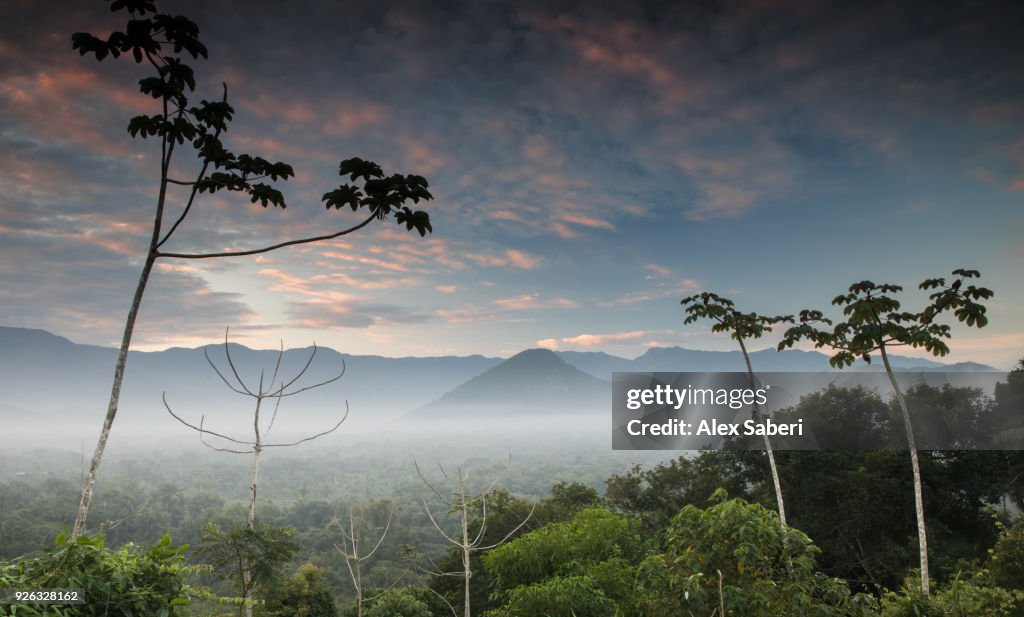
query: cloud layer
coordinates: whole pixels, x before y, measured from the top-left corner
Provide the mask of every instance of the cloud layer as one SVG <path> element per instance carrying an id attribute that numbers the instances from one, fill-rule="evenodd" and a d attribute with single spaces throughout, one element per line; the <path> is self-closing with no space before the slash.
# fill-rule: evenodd
<path id="1" fill-rule="evenodd" d="M 461 2 L 429 7 L 404 0 L 386 3 L 246 3 L 244 9 L 219 3 L 179 2 L 170 7 L 198 21 L 212 59 L 196 66 L 201 97 L 218 96 L 225 81 L 238 116 L 227 136 L 230 147 L 294 164 L 298 178 L 284 185 L 289 209 L 273 212 L 226 196 L 203 200 L 173 243 L 182 252 L 246 248 L 352 224 L 344 213 L 323 211 L 319 196 L 337 183 L 337 160 L 358 155 L 398 171 L 425 174 L 437 199 L 430 206 L 435 233 L 425 241 L 387 223 L 337 242 L 230 264 L 172 264 L 157 273 L 138 328 L 140 344 L 154 346 L 202 339 L 226 325 L 243 326 L 253 342 L 309 338 L 374 353 L 507 353 L 544 340 L 568 349 L 613 346 L 638 352 L 654 339 L 682 343 L 678 298 L 703 287 L 733 294 L 763 312 L 789 312 L 826 300 L 853 280 L 871 276 L 907 285 L 962 265 L 980 268 L 1000 299 L 987 335 L 1015 337 L 1024 329 L 1012 306 L 1019 306 L 1024 163 L 1024 49 L 1014 25 L 1024 20 L 1021 3 L 749 2 L 699 3 Z M 59 6 L 19 0 L 0 6 L 0 291 L 0 323 L 50 328 L 82 341 L 116 342 L 151 223 L 159 151 L 156 143 L 133 141 L 124 130 L 127 116 L 156 111 L 134 85 L 145 70 L 131 62 L 84 60 L 70 49 L 70 32 L 107 33 L 119 24 L 103 3 Z M 967 339 L 970 358 L 1008 365 L 1013 354 L 989 338 Z M 186 156 L 176 162 L 175 173 L 187 178 L 196 168 Z M 689 343 L 720 345 L 711 337 Z"/>

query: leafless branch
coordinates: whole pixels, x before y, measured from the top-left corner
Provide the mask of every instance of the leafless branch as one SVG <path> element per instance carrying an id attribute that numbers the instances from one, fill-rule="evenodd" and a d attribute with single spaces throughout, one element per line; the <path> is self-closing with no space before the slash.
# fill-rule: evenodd
<path id="1" fill-rule="evenodd" d="M 279 339 L 279 351 L 272 376 L 270 382 L 272 386 L 276 382 L 279 371 L 283 357 L 284 351 L 283 343 L 283 339 Z"/>
<path id="2" fill-rule="evenodd" d="M 261 444 L 261 448 L 278 447 L 289 447 L 310 441 L 331 433 L 338 429 L 347 418 L 349 413 L 349 406 L 346 400 L 345 407 L 345 413 L 341 419 L 331 428 L 320 433 L 290 443 L 270 444 Z"/>
<path id="3" fill-rule="evenodd" d="M 371 551 L 360 559 L 369 559 L 378 549 L 382 544 L 389 530 L 392 521 L 393 519 L 394 511 L 393 509 L 389 512 L 389 516 L 384 529 L 377 543 Z"/>
<path id="4" fill-rule="evenodd" d="M 414 458 L 414 465 L 418 475 L 423 483 L 444 503 L 450 507 L 453 503 L 446 498 L 426 479 L 418 465 L 418 463 Z M 439 466 L 439 467 L 444 475 L 443 467 Z M 447 478 L 446 473 L 445 476 Z"/>
<path id="5" fill-rule="evenodd" d="M 249 446 L 248 442 L 241 441 L 233 438 L 204 428 L 203 425 L 205 419 L 205 415 L 201 416 L 200 426 L 195 426 L 174 413 L 166 399 L 166 391 L 162 395 L 163 403 L 169 414 L 181 423 L 190 428 L 202 434 L 208 434 L 236 443 Z"/>
<path id="6" fill-rule="evenodd" d="M 186 259 L 201 259 L 242 256 L 254 255 L 268 252 L 289 246 L 313 243 L 337 238 L 359 230 L 378 218 L 376 212 L 362 222 L 349 228 L 330 234 L 299 239 L 283 242 L 269 246 L 251 250 L 231 251 L 226 251 L 218 253 L 198 253 L 194 254 L 182 253 L 158 252 L 156 257 L 166 257 Z"/>
<path id="7" fill-rule="evenodd" d="M 430 520 L 434 526 L 444 538 L 454 545 L 462 547 L 463 543 L 457 540 L 453 539 L 442 529 L 433 516 L 428 504 L 424 498 L 423 502 L 425 510 Z"/>
<path id="8" fill-rule="evenodd" d="M 454 607 L 443 595 L 429 587 L 426 587 L 429 591 L 433 593 L 441 599 L 448 607 L 451 611 L 454 616 L 458 617 L 458 613 Z"/>
<path id="9" fill-rule="evenodd" d="M 374 594 L 370 597 L 364 598 L 364 602 L 370 602 L 377 599 L 383 595 L 388 591 L 393 588 L 402 580 L 409 574 L 410 570 L 411 569 L 407 568 L 391 583 L 385 587 L 378 593 Z"/>
<path id="10" fill-rule="evenodd" d="M 226 386 L 233 391 L 239 394 L 251 396 L 255 396 L 242 384 L 242 389 L 236 388 L 232 383 L 227 380 L 218 368 L 213 362 L 209 356 L 208 352 L 204 347 L 204 356 L 207 362 L 214 371 Z"/>
<path id="11" fill-rule="evenodd" d="M 519 531 L 523 527 L 525 526 L 535 512 L 537 503 L 534 503 L 529 514 L 523 519 L 524 520 L 498 542 L 488 546 L 477 547 L 477 550 L 482 551 L 489 550 L 505 542 Z"/>

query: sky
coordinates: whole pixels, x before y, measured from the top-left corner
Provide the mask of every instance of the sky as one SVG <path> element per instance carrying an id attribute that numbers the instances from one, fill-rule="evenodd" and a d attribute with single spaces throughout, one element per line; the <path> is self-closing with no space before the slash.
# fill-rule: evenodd
<path id="1" fill-rule="evenodd" d="M 348 227 L 361 219 L 323 207 L 321 195 L 339 184 L 338 161 L 355 156 L 377 161 L 387 172 L 418 173 L 430 180 L 432 233 L 424 239 L 387 220 L 333 242 L 280 250 L 254 258 L 159 261 L 144 299 L 132 345 L 141 351 L 214 343 L 230 325 L 232 340 L 254 347 L 325 345 L 353 354 L 508 356 L 532 346 L 637 356 L 653 345 L 728 350 L 735 344 L 702 324 L 684 325 L 680 298 L 706 289 L 731 297 L 741 310 L 778 315 L 828 306 L 834 296 L 862 279 L 903 284 L 907 310 L 925 300 L 916 284 L 959 267 L 977 268 L 996 295 L 989 303 L 990 325 L 981 331 L 954 324 L 949 361 L 975 361 L 1009 369 L 1024 353 L 1024 52 L 1024 4 L 1017 2 L 804 2 L 773 0 L 674 3 L 506 1 L 450 2 L 210 2 L 158 3 L 159 8 L 197 21 L 210 59 L 196 61 L 197 98 L 218 98 L 224 82 L 237 115 L 226 136 L 227 147 L 292 164 L 297 177 L 281 185 L 288 209 L 265 208 L 224 193 L 202 199 L 167 249 L 203 252 L 250 248 Z M 0 7 L 0 325 L 41 328 L 83 343 L 117 346 L 139 273 L 157 200 L 159 142 L 133 139 L 126 132 L 128 117 L 159 110 L 136 84 L 147 72 L 128 58 L 98 62 L 71 50 L 70 34 L 81 30 L 104 36 L 124 23 L 104 2 L 5 1 Z M 182 178 L 196 171 L 194 156 L 184 151 L 174 164 Z M 171 213 L 180 211 L 181 192 L 171 192 Z"/>

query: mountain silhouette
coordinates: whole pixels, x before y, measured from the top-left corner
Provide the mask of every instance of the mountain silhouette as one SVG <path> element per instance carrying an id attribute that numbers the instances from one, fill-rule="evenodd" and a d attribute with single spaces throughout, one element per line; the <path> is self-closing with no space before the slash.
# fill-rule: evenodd
<path id="1" fill-rule="evenodd" d="M 353 420 L 474 414 L 534 414 L 591 410 L 608 411 L 612 372 L 692 372 L 745 371 L 740 351 L 702 351 L 676 347 L 652 348 L 633 360 L 604 353 L 529 349 L 507 359 L 480 356 L 403 358 L 346 354 L 321 346 L 304 383 L 314 383 L 334 376 L 345 362 L 346 375 L 329 387 L 308 391 L 283 410 L 288 422 L 303 417 L 318 422 L 334 418 L 349 403 Z M 79 344 L 44 330 L 0 326 L 0 385 L 6 394 L 0 412 L 4 430 L 20 419 L 41 426 L 41 422 L 58 421 L 63 425 L 98 426 L 107 404 L 116 348 Z M 222 343 L 192 349 L 176 348 L 153 352 L 130 351 L 118 422 L 135 423 L 157 430 L 168 417 L 160 399 L 164 391 L 177 411 L 194 418 L 203 413 L 212 419 L 220 415 L 228 426 L 249 415 L 250 401 L 227 390 L 207 364 L 204 350 L 220 368 L 226 367 Z M 831 372 L 825 353 L 790 350 L 781 353 L 769 348 L 750 353 L 755 372 Z M 260 369 L 272 370 L 278 350 L 257 350 L 231 343 L 231 353 L 240 374 L 247 380 L 258 379 Z M 974 363 L 945 364 L 914 358 L 890 356 L 897 370 L 915 369 L 926 372 L 974 372 L 998 370 Z M 294 375 L 310 356 L 311 347 L 286 349 L 281 375 Z M 878 358 L 871 366 L 859 362 L 852 370 L 874 372 L 882 369 Z"/>
<path id="2" fill-rule="evenodd" d="M 545 349 L 528 349 L 493 367 L 445 394 L 437 400 L 415 411 L 411 415 L 418 418 L 441 416 L 490 414 L 511 410 L 518 414 L 545 413 L 550 411 L 569 412 L 604 410 L 609 405 L 610 383 L 596 378 L 567 363 L 552 351 Z"/>

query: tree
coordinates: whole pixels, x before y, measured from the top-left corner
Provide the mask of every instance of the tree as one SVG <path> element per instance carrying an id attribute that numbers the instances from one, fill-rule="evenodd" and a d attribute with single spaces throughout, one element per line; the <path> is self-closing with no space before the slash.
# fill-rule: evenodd
<path id="1" fill-rule="evenodd" d="M 299 567 L 295 573 L 281 584 L 267 600 L 266 615 L 276 617 L 338 617 L 338 612 L 330 588 L 324 578 L 324 569 L 307 562 Z"/>
<path id="2" fill-rule="evenodd" d="M 768 509 L 738 499 L 726 500 L 724 490 L 716 494 L 717 504 L 705 509 L 687 506 L 678 513 L 667 530 L 663 550 L 645 560 L 640 567 L 638 597 L 652 615 L 741 615 L 750 617 L 784 615 L 826 616 L 865 615 L 872 601 L 864 596 L 852 596 L 843 582 L 815 572 L 816 547 L 804 533 L 794 528 L 781 527 Z"/>
<path id="3" fill-rule="evenodd" d="M 223 191 L 246 194 L 253 204 L 286 208 L 283 193 L 268 182 L 286 181 L 295 175 L 292 166 L 249 154 L 236 154 L 226 148 L 222 140 L 235 111 L 228 102 L 226 83 L 220 99 L 190 104 L 190 97 L 196 86 L 195 70 L 185 61 L 208 57 L 206 46 L 199 40 L 199 27 L 187 17 L 158 13 L 154 0 L 112 0 L 110 10 L 129 13 L 125 30 L 113 32 L 104 39 L 82 31 L 72 36 L 72 47 L 83 56 L 91 55 L 98 61 L 125 54 L 152 69 L 149 75 L 139 80 L 140 92 L 154 99 L 159 113 L 132 117 L 127 128 L 130 136 L 160 140 L 160 166 L 154 218 L 142 269 L 128 312 L 114 372 L 110 399 L 98 441 L 85 479 L 72 533 L 73 538 L 83 533 L 99 466 L 116 416 L 129 347 L 147 283 L 157 259 L 207 259 L 255 255 L 286 247 L 335 239 L 393 215 L 396 222 L 424 236 L 433 229 L 427 212 L 410 208 L 406 203 L 432 199 L 426 178 L 417 175 L 385 174 L 378 164 L 354 157 L 341 161 L 339 173 L 348 180 L 321 197 L 327 209 L 364 211 L 367 216 L 355 224 L 319 235 L 286 240 L 262 247 L 214 252 L 185 252 L 168 250 L 164 247 L 181 227 L 201 196 Z M 191 148 L 198 157 L 198 171 L 188 180 L 171 176 L 172 161 L 179 148 Z M 172 212 L 174 202 L 180 204 L 177 212 Z"/>
<path id="4" fill-rule="evenodd" d="M 646 554 L 647 545 L 637 520 L 601 507 L 592 507 L 580 511 L 568 522 L 552 523 L 523 535 L 486 553 L 483 558 L 486 568 L 494 576 L 494 594 L 501 603 L 498 609 L 487 613 L 500 617 L 539 615 L 559 616 L 584 615 L 590 616 L 632 614 L 633 591 L 636 583 L 636 566 Z"/>
<path id="5" fill-rule="evenodd" d="M 684 323 L 689 324 L 703 318 L 713 320 L 712 332 L 728 332 L 732 338 L 738 342 L 745 361 L 750 387 L 756 390 L 757 385 L 745 341 L 749 339 L 757 340 L 772 329 L 773 325 L 783 322 L 793 322 L 792 316 L 770 316 L 759 315 L 755 312 L 741 313 L 735 309 L 735 304 L 731 300 L 708 291 L 681 299 L 681 304 L 687 307 Z M 763 438 L 773 482 L 780 522 L 784 527 L 787 523 L 782 488 L 770 439 L 766 433 Z M 760 406 L 754 399 L 752 414 L 755 422 L 761 422 Z"/>
<path id="6" fill-rule="evenodd" d="M 802 396 L 797 404 L 773 413 L 780 424 L 802 419 L 805 433 L 813 436 L 819 449 L 790 451 L 780 462 L 780 474 L 788 479 L 786 494 L 791 524 L 810 536 L 821 550 L 818 566 L 829 575 L 845 578 L 852 588 L 879 594 L 886 588 L 897 589 L 905 579 L 908 560 L 918 555 L 912 472 L 906 462 L 905 433 L 899 407 L 892 392 L 885 401 L 877 389 L 860 386 L 849 388 L 829 384 L 825 389 Z M 973 430 L 990 412 L 991 400 L 975 388 L 916 383 L 904 392 L 919 447 L 933 439 L 930 449 L 955 446 L 962 449 L 918 453 L 924 481 L 923 504 L 928 523 L 929 565 L 932 585 L 947 583 L 967 560 L 979 560 L 995 539 L 991 509 L 1004 493 L 1006 452 L 963 448 L 987 448 L 987 439 Z M 957 424 L 955 442 L 946 427 Z M 785 441 L 774 440 L 776 447 L 785 447 Z"/>
<path id="7" fill-rule="evenodd" d="M 236 382 L 230 381 L 214 363 L 204 348 L 204 356 L 210 366 L 227 387 L 236 393 L 253 398 L 255 402 L 252 425 L 254 434 L 251 440 L 238 439 L 205 428 L 205 415 L 197 426 L 183 419 L 172 411 L 164 392 L 163 402 L 169 414 L 184 425 L 198 432 L 203 444 L 215 451 L 237 454 L 252 454 L 252 465 L 250 491 L 246 525 L 248 531 L 255 531 L 255 515 L 260 455 L 265 448 L 290 447 L 322 437 L 338 429 L 348 416 L 347 401 L 345 413 L 335 425 L 325 431 L 288 443 L 269 443 L 265 441 L 274 425 L 282 399 L 337 381 L 344 375 L 344 362 L 341 372 L 334 377 L 312 385 L 291 389 L 303 376 L 312 364 L 317 352 L 316 344 L 303 367 L 290 381 L 283 380 L 275 387 L 284 354 L 283 341 L 279 350 L 274 368 L 269 382 L 265 382 L 265 373 L 261 370 L 257 386 L 253 388 L 241 378 L 232 359 L 226 330 L 224 346 L 226 361 Z M 244 558 L 241 562 L 243 599 L 247 615 L 251 616 L 250 596 L 253 588 L 250 569 L 251 563 Z M 261 414 L 263 402 L 268 399 L 274 402 L 273 411 L 265 428 L 261 426 Z M 205 436 L 211 436 L 231 443 L 231 447 L 217 447 L 206 441 Z M 249 449 L 237 449 L 240 445 Z"/>
<path id="8" fill-rule="evenodd" d="M 735 450 L 707 450 L 699 452 L 696 456 L 682 456 L 647 469 L 639 465 L 620 475 L 613 475 L 607 481 L 607 497 L 616 507 L 639 515 L 645 522 L 649 532 L 660 533 L 668 526 L 674 516 L 686 505 L 705 505 L 718 488 L 725 488 L 728 493 L 750 499 L 755 485 L 750 479 L 751 473 L 746 463 L 748 458 L 755 453 Z M 762 472 L 754 477 L 763 477 Z"/>
<path id="9" fill-rule="evenodd" d="M 223 530 L 213 523 L 204 526 L 202 543 L 197 551 L 206 557 L 215 571 L 225 578 L 233 580 L 241 592 L 239 614 L 251 615 L 252 607 L 251 599 L 255 590 L 271 586 L 280 579 L 283 567 L 294 559 L 300 547 L 295 541 L 293 529 L 264 525 Z"/>
<path id="10" fill-rule="evenodd" d="M 357 524 L 353 505 L 348 507 L 348 531 L 337 519 L 331 523 L 337 525 L 342 535 L 343 546 L 334 543 L 334 547 L 344 558 L 356 596 L 356 617 L 363 617 L 363 608 L 364 602 L 372 601 L 391 588 L 390 586 L 376 595 L 364 598 L 364 587 L 362 577 L 362 563 L 372 557 L 381 546 L 389 530 L 394 514 L 394 509 L 390 511 L 384 528 L 373 547 L 367 553 L 361 553 L 360 545 L 362 541 L 360 525 Z"/>
<path id="11" fill-rule="evenodd" d="M 531 518 L 535 509 L 535 505 L 521 522 L 497 542 L 485 545 L 484 540 L 487 527 L 488 505 L 488 496 L 503 474 L 498 474 L 484 490 L 474 495 L 467 491 L 468 469 L 457 467 L 455 491 L 451 496 L 444 495 L 429 482 L 423 474 L 417 463 L 415 467 L 420 479 L 447 508 L 457 514 L 459 525 L 459 533 L 449 535 L 438 522 L 430 508 L 427 498 L 423 498 L 423 506 L 430 521 L 434 527 L 461 555 L 461 569 L 450 572 L 439 571 L 435 566 L 427 572 L 435 576 L 450 576 L 462 579 L 463 587 L 463 617 L 471 617 L 471 591 L 470 582 L 473 575 L 472 560 L 474 553 L 485 551 L 498 546 L 516 534 Z M 479 517 L 479 526 L 475 534 L 471 534 L 470 526 L 475 516 Z M 449 477 L 444 467 L 438 465 L 443 477 L 448 481 Z M 454 607 L 449 604 L 453 614 L 457 615 Z"/>
<path id="12" fill-rule="evenodd" d="M 780 351 L 805 338 L 813 342 L 816 348 L 829 347 L 835 351 L 829 363 L 836 368 L 851 366 L 858 356 L 870 363 L 871 353 L 877 351 L 881 357 L 902 415 L 912 466 L 919 546 L 921 589 L 926 596 L 929 592 L 928 553 L 920 470 L 916 443 L 910 415 L 903 392 L 896 380 L 888 355 L 888 348 L 896 346 L 922 347 L 934 355 L 943 356 L 949 353 L 949 348 L 942 339 L 950 337 L 950 326 L 936 323 L 935 318 L 950 310 L 958 320 L 969 326 L 983 327 L 987 324 L 986 309 L 979 301 L 991 298 L 993 291 L 970 284 L 963 288 L 964 280 L 981 276 L 977 270 L 956 269 L 952 273 L 956 280 L 947 286 L 945 278 L 927 279 L 918 286 L 923 290 L 937 290 L 929 296 L 931 303 L 918 313 L 900 311 L 901 303 L 892 295 L 903 291 L 901 286 L 890 284 L 876 284 L 867 280 L 852 284 L 847 293 L 836 296 L 831 304 L 841 307 L 846 320 L 829 329 L 820 329 L 817 324 L 833 325 L 832 320 L 825 317 L 821 311 L 804 309 L 799 313 L 800 323 L 788 329 L 778 347 Z"/>
<path id="13" fill-rule="evenodd" d="M 993 427 L 995 442 L 998 447 L 1007 449 L 1007 476 L 1009 480 L 1006 492 L 1019 509 L 1024 509 L 1024 359 L 1021 359 L 1016 368 L 1008 373 L 1005 382 L 996 383 L 994 395 L 993 416 L 997 425 Z"/>
<path id="14" fill-rule="evenodd" d="M 390 589 L 379 594 L 366 611 L 366 617 L 431 617 L 436 614 L 432 610 L 427 598 L 419 597 L 415 588 L 403 588 Z"/>

